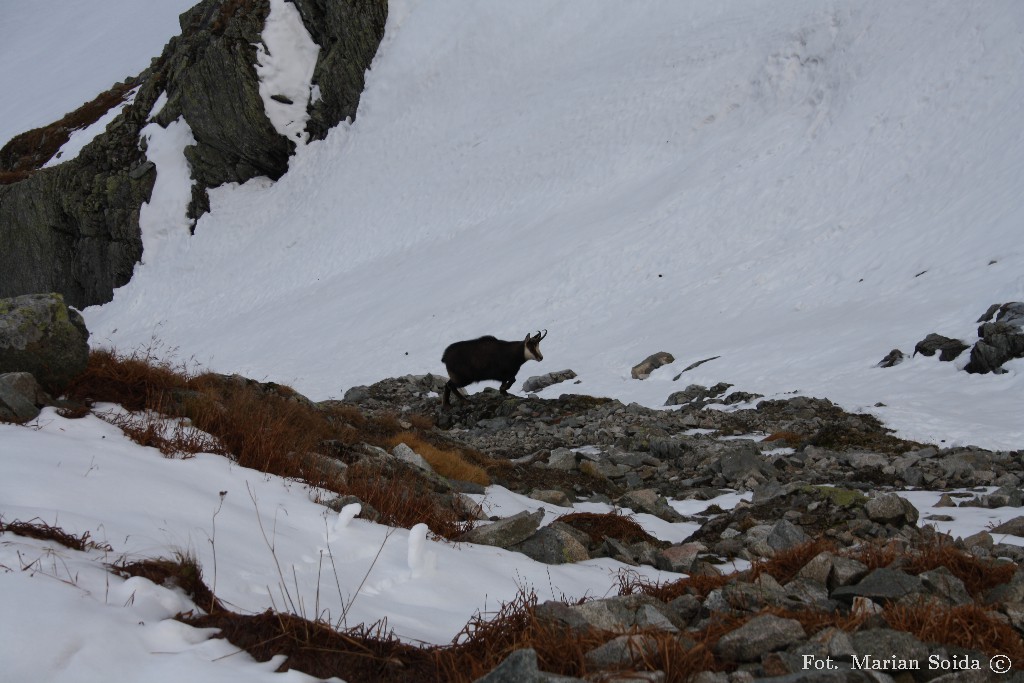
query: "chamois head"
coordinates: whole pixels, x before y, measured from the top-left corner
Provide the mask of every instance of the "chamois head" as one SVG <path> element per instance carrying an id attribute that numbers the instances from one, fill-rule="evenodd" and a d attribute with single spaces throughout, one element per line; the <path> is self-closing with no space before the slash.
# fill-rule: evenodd
<path id="1" fill-rule="evenodd" d="M 544 330 L 534 335 L 527 334 L 524 343 L 524 359 L 531 360 L 542 361 L 543 357 L 539 346 L 540 342 L 546 335 L 548 331 Z"/>

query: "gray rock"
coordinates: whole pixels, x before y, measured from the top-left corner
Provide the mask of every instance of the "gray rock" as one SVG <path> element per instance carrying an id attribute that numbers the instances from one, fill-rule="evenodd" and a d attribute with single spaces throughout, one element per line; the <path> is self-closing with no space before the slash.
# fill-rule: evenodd
<path id="1" fill-rule="evenodd" d="M 536 612 L 538 619 L 558 622 L 576 630 L 591 629 L 616 633 L 624 633 L 636 629 L 646 628 L 674 632 L 679 630 L 673 621 L 674 613 L 669 607 L 657 599 L 644 595 L 628 595 L 587 602 L 577 605 L 568 605 L 562 602 L 550 601 L 538 605 Z"/>
<path id="2" fill-rule="evenodd" d="M 505 660 L 489 673 L 477 679 L 473 683 L 585 683 L 582 679 L 551 674 L 540 671 L 536 651 L 531 648 L 524 648 L 513 652 Z"/>
<path id="3" fill-rule="evenodd" d="M 750 662 L 759 660 L 764 654 L 787 647 L 806 638 L 807 634 L 798 621 L 768 614 L 755 617 L 740 627 L 722 636 L 714 648 L 716 654 L 729 661 Z"/>
<path id="4" fill-rule="evenodd" d="M 962 580 L 957 577 L 945 566 L 940 566 L 935 569 L 923 572 L 919 576 L 925 589 L 931 593 L 944 599 L 952 605 L 962 605 L 972 602 L 972 597 L 966 588 Z"/>
<path id="5" fill-rule="evenodd" d="M 524 392 L 531 393 L 539 391 L 553 385 L 564 382 L 577 377 L 576 373 L 570 369 L 548 373 L 540 376 L 533 376 L 524 381 L 522 388 Z"/>
<path id="6" fill-rule="evenodd" d="M 917 510 L 909 501 L 894 493 L 887 493 L 870 499 L 864 504 L 864 509 L 870 520 L 883 524 L 890 524 L 894 526 L 916 525 L 920 515 Z"/>
<path id="7" fill-rule="evenodd" d="M 0 372 L 27 372 L 32 374 L 45 391 L 55 396 L 63 392 L 74 378 L 84 371 L 88 362 L 88 331 L 80 314 L 67 306 L 61 294 L 33 294 L 0 300 Z"/>
<path id="8" fill-rule="evenodd" d="M 530 498 L 546 503 L 562 507 L 571 507 L 572 502 L 567 494 L 562 491 L 554 489 L 548 489 L 540 490 L 536 489 L 527 494 Z"/>
<path id="9" fill-rule="evenodd" d="M 587 549 L 573 534 L 554 526 L 548 526 L 539 529 L 526 540 L 507 547 L 511 550 L 520 552 L 537 561 L 552 565 L 573 563 L 590 559 Z"/>
<path id="10" fill-rule="evenodd" d="M 979 340 L 972 349 L 969 363 L 963 368 L 969 373 L 1003 373 L 1002 365 L 1008 360 L 1024 357 L 1024 302 L 1012 302 L 1005 304 L 992 306 L 980 320 L 983 324 L 978 329 Z"/>
<path id="11" fill-rule="evenodd" d="M 767 544 L 773 551 L 778 552 L 788 549 L 806 542 L 811 538 L 799 527 L 784 519 L 775 523 L 771 529 L 765 540 Z"/>
<path id="12" fill-rule="evenodd" d="M 642 380 L 647 378 L 655 369 L 674 362 L 674 357 L 669 352 L 658 352 L 650 356 L 643 361 L 632 368 L 631 373 L 632 378 Z"/>
<path id="13" fill-rule="evenodd" d="M 532 513 L 525 510 L 510 517 L 499 520 L 490 524 L 476 527 L 460 537 L 460 541 L 476 543 L 504 548 L 508 548 L 527 539 L 535 533 L 543 520 L 544 514 L 543 509 Z"/>
<path id="14" fill-rule="evenodd" d="M 876 628 L 863 630 L 853 633 L 851 637 L 855 655 L 862 664 L 871 660 L 891 660 L 903 662 L 915 661 L 920 663 L 920 669 L 928 671 L 928 660 L 929 648 L 909 633 L 885 628 Z M 861 666 L 861 669 L 879 668 L 881 667 Z"/>
<path id="15" fill-rule="evenodd" d="M 0 421 L 23 423 L 34 419 L 39 415 L 41 407 L 49 403 L 51 399 L 43 390 L 35 379 L 33 375 L 25 372 L 0 374 Z"/>
<path id="16" fill-rule="evenodd" d="M 737 442 L 730 451 L 722 455 L 719 464 L 722 476 L 729 482 L 741 485 L 749 479 L 757 477 L 763 477 L 763 473 L 766 463 L 757 446 L 752 442 Z"/>
<path id="17" fill-rule="evenodd" d="M 400 460 L 421 470 L 428 472 L 433 472 L 433 468 L 422 456 L 417 453 L 410 447 L 404 443 L 399 443 L 391 450 L 391 455 Z"/>
<path id="18" fill-rule="evenodd" d="M 876 365 L 879 367 L 886 368 L 895 366 L 901 363 L 905 360 L 905 355 L 900 349 L 893 349 Z"/>
<path id="19" fill-rule="evenodd" d="M 697 542 L 678 544 L 659 551 L 657 565 L 659 569 L 680 573 L 689 573 L 699 554 L 708 550 L 704 544 Z"/>
<path id="20" fill-rule="evenodd" d="M 658 650 L 657 640 L 649 636 L 635 634 L 618 636 L 589 651 L 585 655 L 585 659 L 588 665 L 596 670 L 604 670 L 629 666 L 637 662 L 643 661 L 644 657 L 654 655 Z"/>
<path id="21" fill-rule="evenodd" d="M 901 571 L 887 568 L 879 568 L 869 573 L 855 585 L 841 586 L 832 591 L 831 598 L 850 602 L 856 596 L 864 597 L 878 601 L 890 600 L 895 601 L 905 596 L 924 592 L 922 581 L 919 577 L 907 574 Z"/>
<path id="22" fill-rule="evenodd" d="M 1018 536 L 1024 536 L 1024 516 L 1019 516 L 1002 523 L 992 528 L 990 533 L 997 534 L 1008 534 Z"/>
<path id="23" fill-rule="evenodd" d="M 952 361 L 968 348 L 968 345 L 960 340 L 947 337 L 933 333 L 926 335 L 925 339 L 916 344 L 914 354 L 920 353 L 926 356 L 934 356 L 938 351 L 941 361 Z"/>
<path id="24" fill-rule="evenodd" d="M 555 448 L 550 454 L 546 463 L 549 468 L 566 471 L 570 471 L 577 468 L 577 457 L 576 453 L 567 448 Z"/>

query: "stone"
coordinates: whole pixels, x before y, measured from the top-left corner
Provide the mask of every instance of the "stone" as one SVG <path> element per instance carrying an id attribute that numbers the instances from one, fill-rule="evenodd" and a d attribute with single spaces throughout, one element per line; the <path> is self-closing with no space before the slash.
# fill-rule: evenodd
<path id="1" fill-rule="evenodd" d="M 894 493 L 888 493 L 869 499 L 863 507 L 870 520 L 883 524 L 889 524 L 896 526 L 916 525 L 920 515 L 917 510 L 909 501 Z"/>
<path id="2" fill-rule="evenodd" d="M 784 519 L 775 523 L 764 540 L 773 551 L 778 552 L 788 549 L 806 542 L 810 540 L 809 536 L 799 527 Z"/>
<path id="3" fill-rule="evenodd" d="M 80 314 L 66 305 L 60 293 L 26 295 L 0 300 L 0 373 L 13 372 L 27 372 L 32 374 L 45 391 L 54 396 L 60 395 L 72 381 L 86 369 L 89 354 L 88 331 Z"/>
<path id="4" fill-rule="evenodd" d="M 905 360 L 905 355 L 900 349 L 892 349 L 877 365 L 878 367 L 885 368 L 893 367 L 901 363 Z"/>
<path id="5" fill-rule="evenodd" d="M 978 329 L 979 340 L 971 350 L 970 360 L 964 369 L 970 373 L 1004 373 L 1002 366 L 1008 360 L 1024 357 L 1024 302 L 1012 302 L 998 307 L 993 322 L 990 314 Z"/>
<path id="6" fill-rule="evenodd" d="M 417 453 L 410 447 L 404 443 L 399 443 L 391 450 L 391 455 L 400 460 L 419 469 L 428 472 L 433 472 L 433 468 L 422 456 Z"/>
<path id="7" fill-rule="evenodd" d="M 856 596 L 866 597 L 878 601 L 890 600 L 895 601 L 908 595 L 923 593 L 923 583 L 920 578 L 895 569 L 883 568 L 878 568 L 868 574 L 855 585 L 841 586 L 832 591 L 831 598 L 850 602 Z"/>
<path id="8" fill-rule="evenodd" d="M 764 654 L 787 647 L 806 638 L 807 635 L 799 621 L 768 614 L 755 617 L 740 627 L 722 636 L 714 648 L 716 654 L 728 661 L 749 662 L 758 661 Z"/>
<path id="9" fill-rule="evenodd" d="M 34 419 L 39 415 L 41 407 L 49 403 L 51 399 L 38 384 L 33 375 L 26 372 L 0 374 L 0 421 L 23 423 Z"/>
<path id="10" fill-rule="evenodd" d="M 632 665 L 643 660 L 644 656 L 650 656 L 656 654 L 658 650 L 657 640 L 649 636 L 636 634 L 618 636 L 589 651 L 585 655 L 585 662 L 596 670 L 604 670 L 623 667 Z"/>
<path id="11" fill-rule="evenodd" d="M 524 648 L 513 652 L 494 669 L 486 675 L 475 680 L 474 683 L 585 683 L 580 679 L 552 674 L 540 671 L 536 652 L 533 648 Z"/>
<path id="12" fill-rule="evenodd" d="M 552 565 L 573 563 L 591 559 L 587 549 L 578 539 L 568 532 L 556 527 L 549 526 L 540 528 L 532 535 L 523 541 L 507 547 L 523 554 L 539 562 Z"/>
<path id="13" fill-rule="evenodd" d="M 930 333 L 924 339 L 916 344 L 914 354 L 920 353 L 926 356 L 933 356 L 938 352 L 940 355 L 940 360 L 948 362 L 953 360 L 969 347 L 961 340 L 949 338 L 935 333 Z"/>
<path id="14" fill-rule="evenodd" d="M 540 391 L 550 386 L 570 380 L 577 377 L 576 373 L 570 369 L 558 371 L 539 376 L 532 376 L 523 382 L 522 388 L 524 392 L 533 393 Z"/>
<path id="15" fill-rule="evenodd" d="M 640 380 L 646 379 L 655 369 L 674 362 L 674 357 L 669 352 L 658 352 L 650 356 L 643 361 L 632 368 L 631 373 L 632 378 Z"/>
<path id="16" fill-rule="evenodd" d="M 628 595 L 586 602 L 576 605 L 568 605 L 563 602 L 549 601 L 536 606 L 536 615 L 538 619 L 558 622 L 575 630 L 593 629 L 616 633 L 624 633 L 637 629 L 653 629 L 671 632 L 679 631 L 672 619 L 672 610 L 662 602 L 652 597 L 644 595 Z"/>
<path id="17" fill-rule="evenodd" d="M 707 551 L 707 547 L 702 543 L 696 542 L 690 542 L 671 546 L 659 551 L 657 568 L 678 573 L 689 573 L 699 554 Z"/>
<path id="18" fill-rule="evenodd" d="M 460 541 L 493 546 L 504 548 L 508 548 L 527 539 L 535 533 L 543 520 L 544 514 L 543 509 L 533 512 L 523 511 L 514 515 L 489 524 L 476 527 L 460 537 Z"/>
<path id="19" fill-rule="evenodd" d="M 570 471 L 577 468 L 577 458 L 576 453 L 567 448 L 557 448 L 552 450 L 547 460 L 547 465 L 549 468 L 566 471 Z"/>
<path id="20" fill-rule="evenodd" d="M 996 534 L 1008 534 L 1018 536 L 1024 536 L 1024 516 L 1019 516 L 1011 519 L 996 526 L 991 529 L 991 533 Z"/>
<path id="21" fill-rule="evenodd" d="M 572 502 L 567 494 L 562 491 L 554 489 L 535 489 L 528 494 L 528 497 L 538 501 L 561 507 L 572 507 Z"/>

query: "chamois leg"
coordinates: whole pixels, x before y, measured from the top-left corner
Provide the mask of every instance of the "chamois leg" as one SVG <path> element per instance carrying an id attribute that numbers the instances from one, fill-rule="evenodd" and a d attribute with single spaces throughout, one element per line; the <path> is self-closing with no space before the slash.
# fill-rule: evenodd
<path id="1" fill-rule="evenodd" d="M 514 384 L 515 380 L 515 376 L 513 378 L 503 381 L 500 386 L 499 390 L 500 394 L 505 395 L 509 395 L 508 389 Z"/>
<path id="2" fill-rule="evenodd" d="M 449 380 L 445 385 L 443 394 L 442 405 L 443 410 L 451 407 L 450 396 L 453 394 L 458 397 L 460 401 L 466 401 L 467 399 L 458 386 L 454 384 L 452 380 Z"/>

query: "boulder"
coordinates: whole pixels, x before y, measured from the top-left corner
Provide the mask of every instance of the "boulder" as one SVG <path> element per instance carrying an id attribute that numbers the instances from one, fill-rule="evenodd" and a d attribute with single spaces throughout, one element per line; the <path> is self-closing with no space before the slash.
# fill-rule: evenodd
<path id="1" fill-rule="evenodd" d="M 56 396 L 62 393 L 73 379 L 84 371 L 88 362 L 88 331 L 80 314 L 66 305 L 61 294 L 33 294 L 0 300 L 0 372 L 27 372 L 32 374 L 46 392 Z"/>
<path id="2" fill-rule="evenodd" d="M 715 653 L 728 661 L 751 662 L 760 660 L 761 656 L 770 652 L 781 649 L 805 639 L 807 635 L 799 621 L 768 614 L 753 618 L 741 627 L 724 635 L 715 646 Z"/>
<path id="3" fill-rule="evenodd" d="M 520 552 L 537 561 L 547 564 L 569 564 L 590 559 L 587 549 L 572 533 L 553 525 L 538 529 L 536 533 L 525 540 L 508 548 Z"/>
<path id="4" fill-rule="evenodd" d="M 541 390 L 550 386 L 576 378 L 576 373 L 570 369 L 548 373 L 544 375 L 530 377 L 524 382 L 522 387 L 524 392 L 533 393 Z"/>
<path id="5" fill-rule="evenodd" d="M 22 423 L 33 419 L 39 415 L 41 407 L 49 403 L 50 399 L 30 373 L 21 372 L 0 374 L 0 421 Z"/>
<path id="6" fill-rule="evenodd" d="M 505 548 L 509 548 L 527 539 L 535 533 L 543 520 L 544 514 L 543 509 L 532 513 L 525 510 L 510 517 L 502 519 L 487 525 L 478 526 L 460 537 L 460 541 L 475 543 Z"/>
<path id="7" fill-rule="evenodd" d="M 938 351 L 941 361 L 952 361 L 968 348 L 968 345 L 960 340 L 946 337 L 935 333 L 930 333 L 924 339 L 916 344 L 914 354 L 920 353 L 926 356 L 934 356 Z"/>
<path id="8" fill-rule="evenodd" d="M 967 372 L 980 374 L 1004 372 L 1002 365 L 1008 360 L 1024 357 L 1024 302 L 1012 302 L 998 306 L 993 306 L 980 321 L 982 325 L 978 329 L 979 340 L 971 350 L 970 361 L 964 368 Z"/>
<path id="9" fill-rule="evenodd" d="M 864 506 L 864 510 L 870 520 L 883 524 L 890 524 L 897 527 L 916 524 L 919 518 L 919 512 L 909 501 L 894 493 L 888 493 L 869 499 Z"/>
<path id="10" fill-rule="evenodd" d="M 658 352 L 650 356 L 632 368 L 631 373 L 632 378 L 642 380 L 648 378 L 653 371 L 658 368 L 671 363 L 675 361 L 674 357 L 669 352 Z"/>

